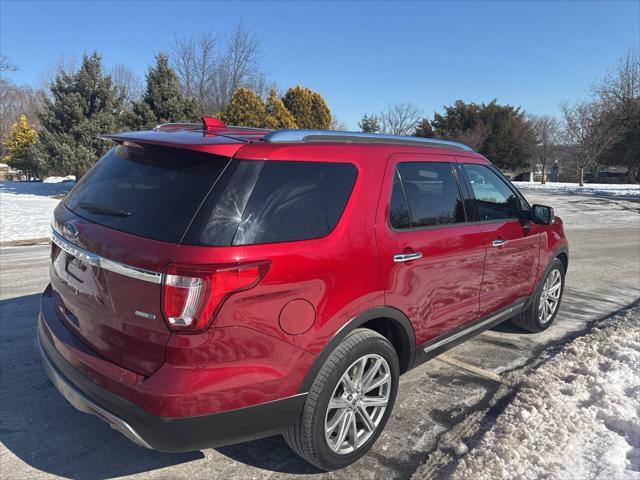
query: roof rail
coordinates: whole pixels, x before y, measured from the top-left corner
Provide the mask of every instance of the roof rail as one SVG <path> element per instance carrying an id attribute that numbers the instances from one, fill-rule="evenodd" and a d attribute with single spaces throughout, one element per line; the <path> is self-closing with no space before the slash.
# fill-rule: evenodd
<path id="1" fill-rule="evenodd" d="M 318 130 L 278 130 L 266 134 L 261 140 L 272 143 L 307 142 L 334 142 L 357 143 L 391 143 L 415 145 L 428 146 L 461 150 L 468 151 L 474 151 L 469 146 L 455 142 L 429 138 L 392 135 L 360 132 L 340 131 Z"/>
<path id="2" fill-rule="evenodd" d="M 178 122 L 176 123 L 164 123 L 156 126 L 152 129 L 155 131 L 169 131 L 189 129 L 192 130 L 198 130 L 202 129 L 203 124 L 199 123 L 194 123 Z"/>

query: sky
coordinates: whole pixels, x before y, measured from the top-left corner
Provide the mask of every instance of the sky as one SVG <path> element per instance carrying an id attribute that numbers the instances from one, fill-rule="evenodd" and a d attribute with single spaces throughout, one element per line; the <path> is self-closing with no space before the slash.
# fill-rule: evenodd
<path id="1" fill-rule="evenodd" d="M 522 107 L 526 112 L 558 115 L 560 102 L 583 100 L 593 82 L 603 77 L 623 55 L 640 44 L 640 0 L 628 1 L 506 2 L 459 1 L 449 2 L 304 2 L 74 1 L 53 1 L 41 2 L 0 0 L 0 52 L 20 68 L 6 75 L 15 83 L 37 85 L 62 57 L 79 62 L 83 53 L 100 52 L 106 66 L 124 63 L 142 78 L 158 51 L 170 52 L 173 40 L 208 30 L 223 40 L 240 20 L 260 40 L 263 71 L 282 90 L 299 83 L 321 93 L 338 119 L 354 130 L 363 114 L 377 113 L 393 103 L 412 102 L 428 117 L 459 99 L 469 102 L 497 101 Z"/>

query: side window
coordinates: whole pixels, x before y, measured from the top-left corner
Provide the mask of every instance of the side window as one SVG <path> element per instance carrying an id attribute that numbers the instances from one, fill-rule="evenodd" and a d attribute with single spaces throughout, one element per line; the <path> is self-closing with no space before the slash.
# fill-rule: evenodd
<path id="1" fill-rule="evenodd" d="M 392 193 L 390 205 L 390 223 L 393 228 L 398 229 L 405 229 L 411 227 L 411 221 L 407 204 L 406 196 L 402 187 L 400 177 L 397 170 L 394 173 L 394 177 Z"/>
<path id="2" fill-rule="evenodd" d="M 357 174 L 357 169 L 353 164 L 337 163 L 281 161 L 266 161 L 244 210 L 233 240 L 233 245 L 244 245 L 302 240 L 323 237 L 332 231 L 341 216 L 352 190 Z"/>
<path id="3" fill-rule="evenodd" d="M 398 164 L 395 175 L 391 201 L 390 218 L 391 226 L 397 229 L 444 225 L 459 223 L 466 221 L 463 204 L 458 186 L 449 163 L 423 162 Z"/>
<path id="4" fill-rule="evenodd" d="M 480 221 L 518 218 L 518 210 L 517 205 L 519 201 L 518 197 L 500 177 L 488 167 L 482 165 L 468 164 L 464 164 L 463 167 L 471 185 L 478 206 Z"/>

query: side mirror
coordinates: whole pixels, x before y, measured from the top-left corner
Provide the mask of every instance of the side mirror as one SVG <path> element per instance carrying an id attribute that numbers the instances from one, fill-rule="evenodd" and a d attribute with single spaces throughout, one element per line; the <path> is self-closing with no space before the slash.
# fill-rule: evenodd
<path id="1" fill-rule="evenodd" d="M 541 205 L 532 205 L 532 221 L 537 224 L 548 225 L 553 223 L 554 217 L 554 211 L 552 207 Z"/>

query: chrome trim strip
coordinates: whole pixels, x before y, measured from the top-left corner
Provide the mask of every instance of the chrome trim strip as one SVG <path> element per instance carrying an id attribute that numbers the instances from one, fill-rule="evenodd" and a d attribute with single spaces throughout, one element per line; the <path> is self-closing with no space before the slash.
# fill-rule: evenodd
<path id="1" fill-rule="evenodd" d="M 490 323 L 511 313 L 527 301 L 525 300 L 520 300 L 510 308 L 490 317 L 483 321 L 473 325 L 468 328 L 448 337 L 434 343 L 423 348 L 423 352 L 427 353 L 434 350 L 476 330 L 477 330 Z"/>
<path id="2" fill-rule="evenodd" d="M 469 146 L 456 142 L 427 138 L 382 134 L 378 134 L 361 132 L 341 131 L 319 130 L 279 130 L 271 132 L 262 137 L 263 141 L 274 143 L 285 142 L 332 142 L 377 143 L 397 143 L 441 147 L 469 151 L 474 151 Z"/>
<path id="3" fill-rule="evenodd" d="M 90 265 L 133 278 L 157 284 L 161 284 L 162 280 L 162 273 L 139 268 L 128 265 L 100 256 L 73 244 L 52 227 L 51 240 L 59 247 L 67 253 Z"/>
<path id="4" fill-rule="evenodd" d="M 139 445 L 149 449 L 153 449 L 133 428 L 130 424 L 105 410 L 93 402 L 84 395 L 74 386 L 65 379 L 51 361 L 45 351 L 38 335 L 37 342 L 41 357 L 49 378 L 53 384 L 60 393 L 73 407 L 82 412 L 94 415 L 104 420 L 128 438 Z"/>

